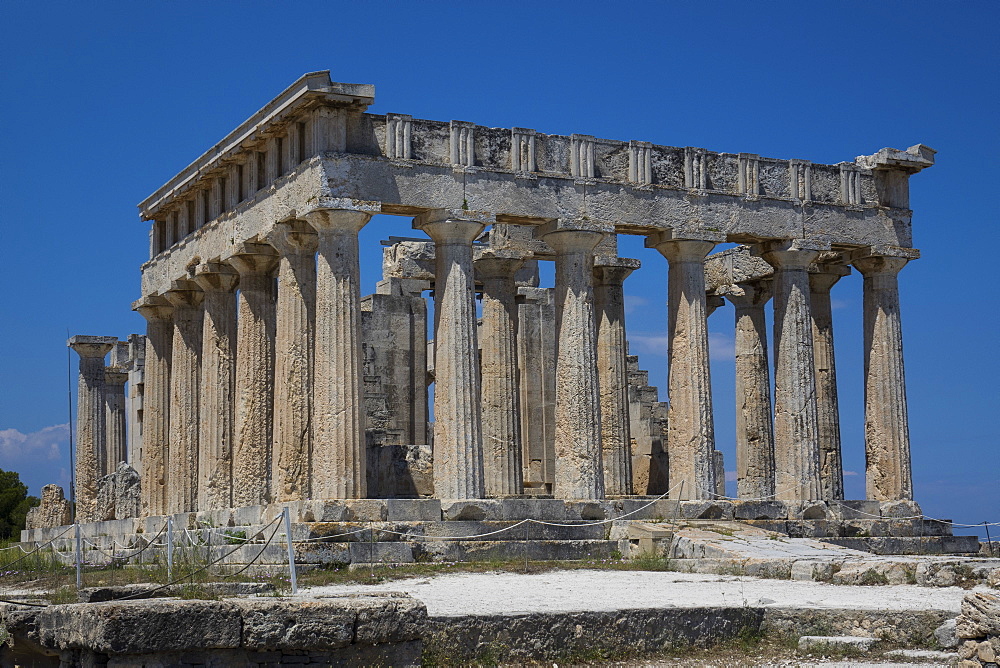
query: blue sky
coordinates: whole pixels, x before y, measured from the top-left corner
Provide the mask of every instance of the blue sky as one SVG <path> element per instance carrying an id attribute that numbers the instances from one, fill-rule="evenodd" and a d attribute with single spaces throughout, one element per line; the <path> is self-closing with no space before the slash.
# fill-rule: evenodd
<path id="1" fill-rule="evenodd" d="M 915 244 L 924 254 L 900 276 L 916 495 L 928 515 L 966 522 L 1000 521 L 1000 444 L 997 348 L 1000 330 L 995 292 L 1000 133 L 1000 2 L 598 2 L 481 3 L 204 2 L 72 3 L 7 0 L 0 21 L 0 107 L 5 131 L 0 160 L 0 258 L 7 283 L 0 306 L 0 468 L 18 470 L 35 493 L 47 482 L 68 480 L 65 333 L 115 335 L 144 331 L 144 321 L 128 307 L 139 294 L 139 264 L 148 257 L 147 225 L 138 221 L 135 205 L 304 72 L 330 68 L 334 80 L 376 84 L 374 112 L 568 133 L 834 163 L 890 147 L 924 143 L 938 150 L 938 165 L 911 178 Z M 853 274 L 834 287 L 836 346 L 848 496 L 863 496 L 861 277 Z M 655 385 L 665 386 L 665 261 L 634 237 L 622 237 L 622 254 L 644 261 L 627 285 L 631 342 Z M 726 306 L 711 317 L 714 398 L 719 446 L 733 469 L 732 309 Z M 411 233 L 406 218 L 377 217 L 362 232 L 364 290 L 371 292 L 378 277 L 381 237 Z"/>

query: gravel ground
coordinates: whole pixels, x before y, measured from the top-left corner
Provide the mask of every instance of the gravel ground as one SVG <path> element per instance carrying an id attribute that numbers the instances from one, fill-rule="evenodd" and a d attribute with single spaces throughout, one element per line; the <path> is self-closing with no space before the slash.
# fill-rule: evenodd
<path id="1" fill-rule="evenodd" d="M 965 591 L 957 587 L 883 586 L 852 586 L 800 581 L 761 579 L 751 577 L 665 572 L 583 570 L 567 570 L 532 574 L 498 573 L 458 573 L 418 579 L 405 579 L 373 585 L 333 585 L 302 589 L 301 595 L 318 596 L 377 591 L 405 592 L 424 602 L 431 616 L 552 612 L 608 611 L 633 608 L 732 606 L 753 606 L 906 610 L 943 610 L 958 613 Z"/>

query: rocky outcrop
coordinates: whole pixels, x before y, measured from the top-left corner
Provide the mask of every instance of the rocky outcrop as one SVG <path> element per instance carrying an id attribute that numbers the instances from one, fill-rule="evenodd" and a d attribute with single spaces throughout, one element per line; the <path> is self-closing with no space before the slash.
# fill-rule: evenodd
<path id="1" fill-rule="evenodd" d="M 1000 591 L 995 590 L 971 591 L 965 597 L 962 604 L 962 611 L 957 621 L 955 630 L 958 641 L 958 651 L 961 662 L 957 665 L 967 668 L 994 667 L 1000 662 Z"/>

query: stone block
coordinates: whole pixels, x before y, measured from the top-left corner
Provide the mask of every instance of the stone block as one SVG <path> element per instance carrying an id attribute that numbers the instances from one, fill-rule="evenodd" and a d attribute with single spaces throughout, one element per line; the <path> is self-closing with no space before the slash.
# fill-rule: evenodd
<path id="1" fill-rule="evenodd" d="M 325 565 L 338 564 L 342 565 L 351 563 L 350 545 L 345 542 L 314 542 L 310 543 L 301 543 L 294 545 L 296 564 L 318 564 Z"/>
<path id="2" fill-rule="evenodd" d="M 833 563 L 828 561 L 814 561 L 800 560 L 794 562 L 791 567 L 791 580 L 813 581 L 828 582 L 832 579 L 833 573 Z"/>
<path id="3" fill-rule="evenodd" d="M 270 601 L 257 599 L 228 601 L 238 608 L 243 618 L 243 647 L 254 650 L 276 648 L 284 650 L 302 650 L 329 649 L 349 646 L 353 640 L 357 611 L 351 601 L 337 600 L 284 600 Z"/>
<path id="4" fill-rule="evenodd" d="M 702 501 L 690 500 L 692 501 L 681 501 L 679 505 L 680 517 L 683 519 L 711 519 L 718 520 L 720 519 L 729 520 L 733 519 L 733 504 L 723 501 L 710 501 L 706 500 Z"/>
<path id="5" fill-rule="evenodd" d="M 566 515 L 566 519 L 573 520 L 598 521 L 607 519 L 614 514 L 611 504 L 607 502 L 595 501 L 565 501 L 564 504 Z"/>
<path id="6" fill-rule="evenodd" d="M 355 522 L 376 521 L 385 521 L 387 518 L 387 504 L 385 500 L 375 499 L 350 499 L 343 502 L 346 509 L 346 520 Z"/>
<path id="7" fill-rule="evenodd" d="M 899 500 L 895 501 L 880 502 L 880 513 L 883 518 L 911 518 L 916 519 L 922 517 L 922 512 L 919 506 L 916 502 L 907 500 Z"/>
<path id="8" fill-rule="evenodd" d="M 263 524 L 266 506 L 260 505 L 255 506 L 246 506 L 232 509 L 233 517 L 233 526 L 245 526 Z"/>
<path id="9" fill-rule="evenodd" d="M 878 501 L 858 500 L 838 500 L 829 503 L 830 507 L 834 514 L 841 519 L 877 519 L 881 516 Z"/>
<path id="10" fill-rule="evenodd" d="M 475 500 L 441 500 L 442 516 L 443 520 L 489 520 L 494 521 L 503 519 L 502 501 L 494 499 L 477 499 Z"/>
<path id="11" fill-rule="evenodd" d="M 352 564 L 365 563 L 363 564 L 374 563 L 390 564 L 399 563 L 414 563 L 413 548 L 405 542 L 376 542 L 372 543 L 352 542 L 349 546 L 350 559 Z"/>
<path id="12" fill-rule="evenodd" d="M 558 499 L 526 498 L 506 498 L 501 500 L 500 511 L 502 519 L 515 521 L 525 519 L 532 519 L 554 521 L 568 520 L 572 514 L 568 507 L 571 503 Z"/>
<path id="13" fill-rule="evenodd" d="M 196 520 L 200 526 L 209 527 L 227 527 L 234 526 L 233 512 L 232 509 L 218 509 L 214 510 L 199 511 L 196 515 Z"/>
<path id="14" fill-rule="evenodd" d="M 874 645 L 876 641 L 874 638 L 855 636 L 803 636 L 799 638 L 798 647 L 799 651 L 810 651 L 814 650 L 821 651 L 828 649 L 852 649 L 864 651 L 869 651 Z"/>
<path id="15" fill-rule="evenodd" d="M 735 501 L 733 504 L 733 515 L 735 520 L 762 520 L 773 519 L 778 520 L 787 519 L 788 515 L 788 510 L 786 504 L 780 501 Z"/>
<path id="16" fill-rule="evenodd" d="M 618 516 L 628 519 L 649 519 L 664 520 L 679 518 L 679 501 L 668 499 L 628 499 L 621 501 L 622 511 Z"/>
<path id="17" fill-rule="evenodd" d="M 441 501 L 437 499 L 387 499 L 386 504 L 388 521 L 440 521 L 442 517 Z"/>

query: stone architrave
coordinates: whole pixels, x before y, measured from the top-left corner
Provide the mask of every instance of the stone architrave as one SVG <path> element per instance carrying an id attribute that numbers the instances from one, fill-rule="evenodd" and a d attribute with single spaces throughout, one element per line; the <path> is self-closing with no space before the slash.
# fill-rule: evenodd
<path id="1" fill-rule="evenodd" d="M 485 493 L 484 464 L 480 398 L 481 385 L 478 361 L 473 255 L 472 243 L 493 220 L 492 216 L 479 212 L 460 210 L 432 210 L 414 219 L 414 227 L 423 231 L 435 241 L 435 264 L 434 413 L 435 417 L 433 446 L 435 495 L 444 499 L 482 499 Z"/>
<path id="2" fill-rule="evenodd" d="M 601 414 L 601 432 L 605 493 L 611 495 L 629 495 L 633 493 L 632 461 L 628 385 L 627 352 L 623 282 L 640 264 L 638 260 L 623 258 L 598 258 L 594 271 L 595 278 L 594 289 L 597 324 L 597 359 Z"/>
<path id="3" fill-rule="evenodd" d="M 820 455 L 821 498 L 825 500 L 844 499 L 844 492 L 839 411 L 834 350 L 833 322 L 830 291 L 840 278 L 850 273 L 850 268 L 844 265 L 820 263 L 809 274 L 812 315 L 814 355 L 816 367 L 817 412 Z"/>
<path id="4" fill-rule="evenodd" d="M 517 345 L 518 316 L 517 312 L 515 274 L 525 261 L 525 255 L 510 251 L 488 251 L 474 261 L 477 280 L 483 285 L 480 370 L 482 382 L 481 407 L 484 459 L 485 495 L 491 497 L 518 495 L 523 492 L 523 476 Z"/>
<path id="5" fill-rule="evenodd" d="M 820 253 L 799 242 L 771 242 L 761 249 L 760 255 L 775 269 L 773 283 L 774 302 L 775 388 L 774 426 L 775 432 L 775 499 L 780 500 L 817 500 L 821 499 L 819 435 L 816 394 L 816 381 L 808 269 Z"/>
<path id="6" fill-rule="evenodd" d="M 594 298 L 594 250 L 605 235 L 614 232 L 612 225 L 583 220 L 555 220 L 540 226 L 536 233 L 556 251 L 556 319 L 557 341 L 555 414 L 555 475 L 553 492 L 557 498 L 576 499 L 602 499 L 605 495 L 601 433 L 601 403 L 599 387 L 597 331 Z"/>
<path id="7" fill-rule="evenodd" d="M 70 337 L 68 345 L 80 356 L 77 403 L 77 423 L 75 468 L 77 520 L 92 521 L 96 510 L 98 479 L 106 474 L 106 413 L 104 397 L 104 359 L 117 341 L 117 337 L 81 336 Z"/>
<path id="8" fill-rule="evenodd" d="M 106 428 L 106 459 L 105 470 L 114 471 L 119 463 L 127 461 L 127 444 L 125 384 L 129 376 L 127 369 L 119 366 L 109 366 L 104 369 Z"/>
<path id="9" fill-rule="evenodd" d="M 239 272 L 239 288 L 236 350 L 233 471 L 233 504 L 237 507 L 266 504 L 272 500 L 271 491 L 274 368 L 275 308 L 272 272 L 277 264 L 277 256 L 272 247 L 261 243 L 245 243 L 227 261 Z"/>
<path id="10" fill-rule="evenodd" d="M 724 296 L 735 306 L 736 450 L 737 497 L 743 499 L 772 500 L 775 490 L 775 461 L 767 338 L 764 306 L 771 297 L 771 280 L 736 283 Z"/>
<path id="11" fill-rule="evenodd" d="M 135 303 L 134 308 L 147 320 L 147 331 L 145 345 L 143 433 L 141 471 L 140 470 L 143 516 L 167 514 L 166 470 L 169 445 L 170 384 L 173 332 L 172 306 L 161 296 L 149 296 Z"/>
<path id="12" fill-rule="evenodd" d="M 313 397 L 312 368 L 316 295 L 316 265 L 317 235 L 304 221 L 289 221 L 275 226 L 268 236 L 268 241 L 278 252 L 277 310 L 274 402 L 273 501 L 282 502 L 310 498 L 310 458 L 312 434 L 312 401 Z"/>
<path id="13" fill-rule="evenodd" d="M 864 276 L 865 390 L 866 482 L 868 499 L 883 501 L 913 499 L 907 406 L 902 346 L 898 274 L 910 259 L 919 256 L 915 250 L 906 256 L 889 256 L 868 254 L 853 258 L 853 264 Z"/>
<path id="14" fill-rule="evenodd" d="M 646 245 L 654 247 L 668 260 L 668 398 L 670 403 L 668 423 L 667 443 L 671 497 L 679 499 L 709 499 L 716 489 L 714 459 L 714 434 L 709 359 L 704 259 L 719 240 L 676 238 L 668 231 L 649 237 Z"/>
<path id="15" fill-rule="evenodd" d="M 318 234 L 317 276 L 316 280 L 313 432 L 310 487 L 312 497 L 318 499 L 349 499 L 367 497 L 367 483 L 365 441 L 365 418 L 362 382 L 362 357 L 360 333 L 360 278 L 358 232 L 379 209 L 378 203 L 345 200 L 330 207 L 307 212 L 304 217 Z"/>
<path id="16" fill-rule="evenodd" d="M 216 262 L 208 262 L 199 266 L 194 280 L 204 292 L 200 402 L 200 418 L 198 468 L 198 508 L 206 510 L 232 507 L 234 415 L 237 309 L 235 288 L 239 277 L 229 265 Z"/>
<path id="17" fill-rule="evenodd" d="M 176 281 L 173 289 L 163 296 L 174 306 L 174 325 L 171 368 L 170 431 L 170 447 L 167 461 L 168 513 L 191 512 L 197 510 L 199 435 L 199 398 L 201 382 L 201 360 L 203 329 L 203 312 L 202 305 L 204 294 L 193 281 Z"/>

